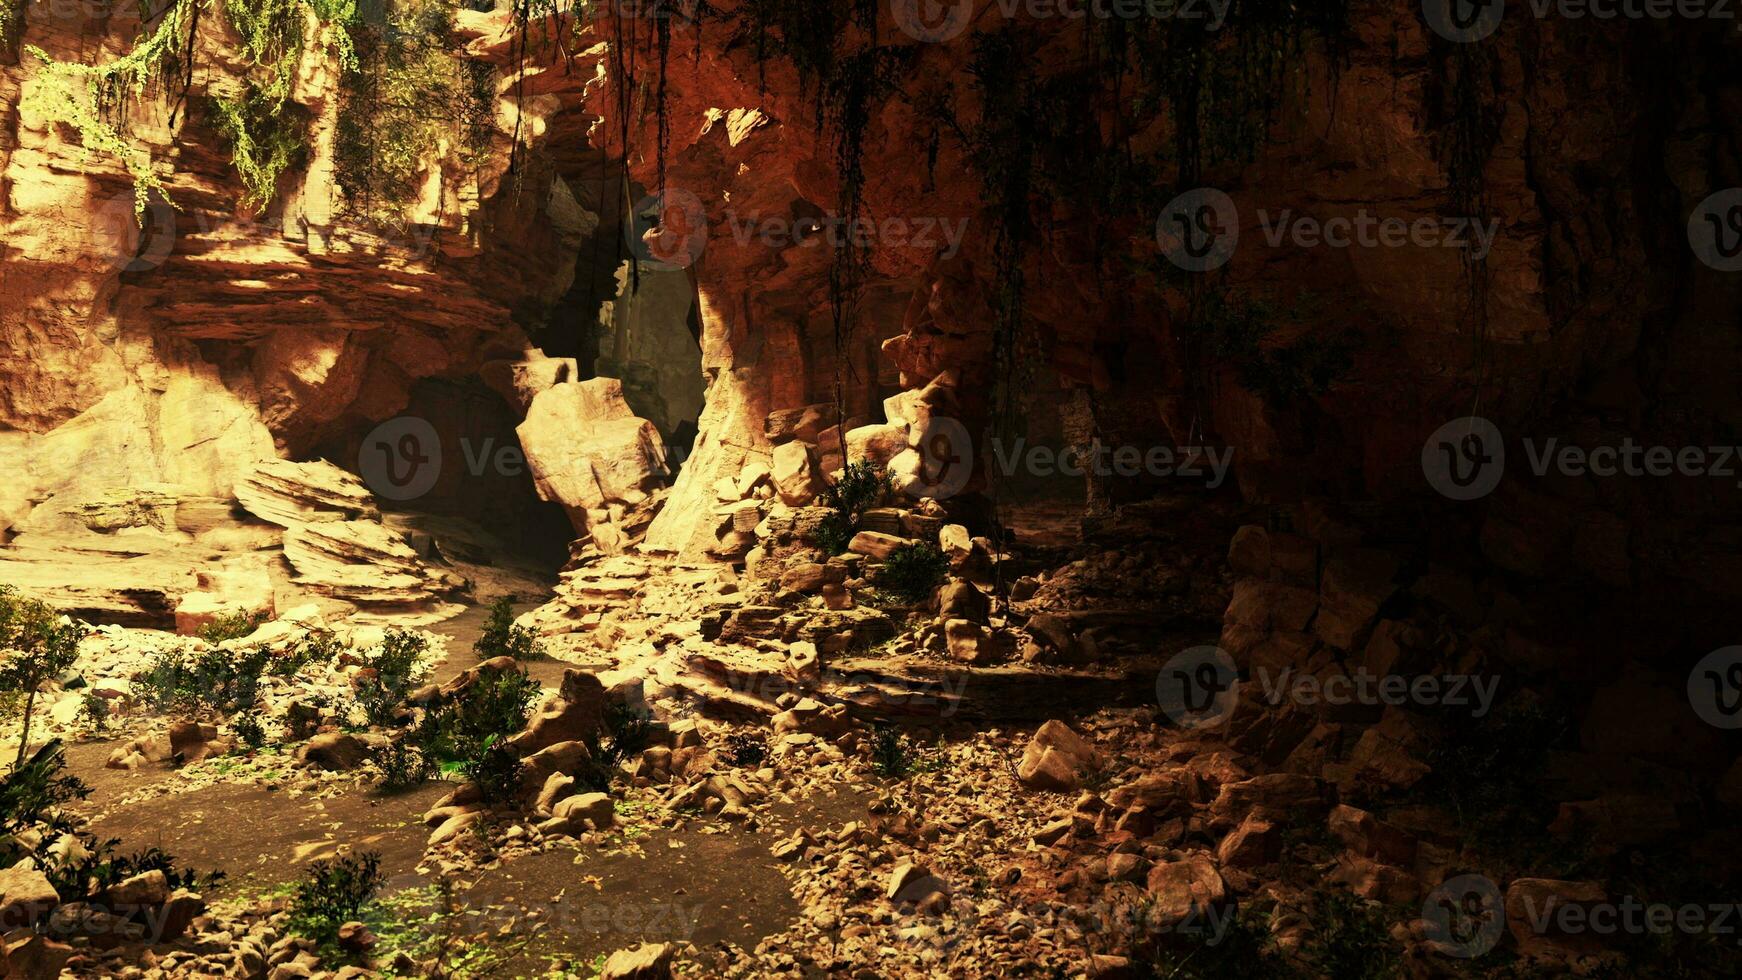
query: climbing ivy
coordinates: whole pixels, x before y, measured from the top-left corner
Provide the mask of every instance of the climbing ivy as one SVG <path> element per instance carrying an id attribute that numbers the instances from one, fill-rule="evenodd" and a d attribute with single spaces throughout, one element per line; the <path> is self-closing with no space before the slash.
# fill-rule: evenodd
<path id="1" fill-rule="evenodd" d="M 148 153 L 128 139 L 123 130 L 129 102 L 155 89 L 176 83 L 178 90 L 165 93 L 178 108 L 186 91 L 191 62 L 187 59 L 203 3 L 199 0 L 171 0 L 154 10 L 150 0 L 139 0 L 142 37 L 128 54 L 101 65 L 57 61 L 35 46 L 27 46 L 28 53 L 43 64 L 42 78 L 24 102 L 27 108 L 74 127 L 86 150 L 115 156 L 129 172 L 135 183 L 135 210 L 141 220 L 153 194 L 170 201 Z"/>

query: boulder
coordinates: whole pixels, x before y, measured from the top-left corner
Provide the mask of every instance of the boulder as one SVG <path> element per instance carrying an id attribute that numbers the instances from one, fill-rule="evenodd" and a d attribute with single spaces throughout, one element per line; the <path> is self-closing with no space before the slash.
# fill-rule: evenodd
<path id="1" fill-rule="evenodd" d="M 45 875 L 37 870 L 16 866 L 0 871 L 0 930 L 8 930 L 32 926 L 43 916 L 52 911 L 60 903 L 60 898 Z"/>
<path id="2" fill-rule="evenodd" d="M 596 675 L 579 669 L 566 669 L 558 692 L 547 700 L 522 733 L 510 739 L 509 744 L 524 755 L 529 755 L 562 742 L 583 741 L 603 730 L 608 696 L 604 686 Z"/>
<path id="3" fill-rule="evenodd" d="M 873 531 L 859 531 L 851 540 L 848 545 L 849 552 L 881 560 L 886 559 L 899 548 L 912 543 L 909 539 L 891 534 Z"/>
<path id="4" fill-rule="evenodd" d="M 782 501 L 791 506 L 805 506 L 813 500 L 823 487 L 819 460 L 813 448 L 806 443 L 794 441 L 779 445 L 773 450 L 771 472 L 773 484 Z"/>
<path id="5" fill-rule="evenodd" d="M 1094 746 L 1061 721 L 1051 719 L 1039 728 L 1029 742 L 1017 771 L 1020 780 L 1031 787 L 1057 791 L 1067 791 L 1078 787 L 1081 772 L 1092 770 L 1100 765 L 1100 755 Z"/>
<path id="6" fill-rule="evenodd" d="M 328 732 L 314 736 L 300 749 L 297 756 L 301 761 L 328 771 L 348 771 L 358 767 L 369 758 L 370 750 L 368 743 L 356 735 L 343 732 Z"/>
<path id="7" fill-rule="evenodd" d="M 670 944 L 643 944 L 631 949 L 625 949 L 614 952 L 605 962 L 599 975 L 599 980 L 672 980 L 671 961 L 675 951 Z"/>
<path id="8" fill-rule="evenodd" d="M 1227 900 L 1226 884 L 1207 854 L 1197 853 L 1180 860 L 1157 863 L 1150 869 L 1147 879 L 1147 889 L 1152 901 L 1148 922 L 1152 926 L 1170 928 L 1190 920 L 1201 924 L 1206 913 Z"/>
<path id="9" fill-rule="evenodd" d="M 568 821 L 572 824 L 583 824 L 591 829 L 601 830 L 611 827 L 614 822 L 614 804 L 608 793 L 592 792 L 568 797 L 558 802 L 552 809 L 553 816 Z"/>
<path id="10" fill-rule="evenodd" d="M 885 466 L 896 456 L 907 449 L 907 426 L 894 424 L 874 424 L 855 427 L 846 433 L 847 462 L 868 461 L 880 467 Z"/>
<path id="11" fill-rule="evenodd" d="M 621 383 L 615 379 L 599 378 L 555 385 L 537 394 L 517 432 L 540 498 L 563 506 L 577 532 L 586 533 L 592 522 L 589 512 L 617 504 L 632 506 L 644 503 L 651 492 L 664 485 L 669 475 L 663 439 L 652 422 L 635 417 L 622 397 Z"/>

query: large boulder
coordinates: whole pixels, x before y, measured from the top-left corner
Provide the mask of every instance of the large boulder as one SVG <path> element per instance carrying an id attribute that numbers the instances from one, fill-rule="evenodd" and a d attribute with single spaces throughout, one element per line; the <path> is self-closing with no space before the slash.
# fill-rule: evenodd
<path id="1" fill-rule="evenodd" d="M 584 741 L 600 732 L 604 727 L 608 692 L 597 676 L 584 670 L 568 669 L 557 693 L 548 699 L 522 732 L 511 739 L 508 743 L 525 757 L 561 743 Z"/>
<path id="2" fill-rule="evenodd" d="M 1100 756 L 1095 747 L 1064 723 L 1055 719 L 1041 725 L 1029 742 L 1017 771 L 1020 780 L 1031 787 L 1057 791 L 1066 791 L 1076 788 L 1080 780 L 1080 774 L 1100 766 Z"/>
<path id="3" fill-rule="evenodd" d="M 772 453 L 771 478 L 782 501 L 792 506 L 804 506 L 810 503 L 823 488 L 817 453 L 807 443 L 792 441 L 775 447 Z"/>
<path id="4" fill-rule="evenodd" d="M 603 965 L 599 980 L 672 980 L 671 962 L 675 949 L 667 944 L 644 944 L 632 949 L 623 949 L 612 954 Z"/>
<path id="5" fill-rule="evenodd" d="M 60 903 L 60 898 L 46 876 L 41 871 L 16 866 L 0 871 L 0 931 L 32 926 Z"/>
<path id="6" fill-rule="evenodd" d="M 665 485 L 669 473 L 663 439 L 652 422 L 634 416 L 622 395 L 621 383 L 615 379 L 598 379 L 554 385 L 537 394 L 517 432 L 541 499 L 561 504 L 576 530 L 585 534 L 592 521 L 589 513 L 615 504 L 635 506 L 645 502 L 651 492 Z"/>

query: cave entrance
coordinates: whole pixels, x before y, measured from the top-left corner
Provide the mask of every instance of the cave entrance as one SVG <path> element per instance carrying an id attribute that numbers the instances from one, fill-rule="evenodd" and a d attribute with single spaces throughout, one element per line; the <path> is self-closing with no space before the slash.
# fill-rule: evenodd
<path id="1" fill-rule="evenodd" d="M 693 270 L 634 256 L 634 232 L 625 233 L 625 218 L 638 208 L 633 220 L 644 223 L 648 196 L 640 189 L 605 176 L 595 180 L 571 179 L 567 183 L 581 206 L 600 217 L 578 251 L 573 284 L 551 314 L 548 327 L 537 340 L 547 357 L 575 358 L 579 381 L 603 377 L 619 379 L 631 410 L 660 429 L 674 475 L 695 445 L 707 387 L 702 368 L 700 305 Z M 604 166 L 604 174 L 616 173 L 615 168 Z"/>

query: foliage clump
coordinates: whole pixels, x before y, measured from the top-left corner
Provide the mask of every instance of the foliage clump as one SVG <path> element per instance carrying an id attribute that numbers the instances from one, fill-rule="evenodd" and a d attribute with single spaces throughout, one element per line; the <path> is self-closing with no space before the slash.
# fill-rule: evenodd
<path id="1" fill-rule="evenodd" d="M 427 653 L 428 641 L 422 634 L 407 630 L 388 629 L 379 648 L 365 659 L 364 667 L 355 688 L 355 699 L 370 725 L 388 725 L 410 692 L 423 675 L 422 663 Z"/>
<path id="2" fill-rule="evenodd" d="M 881 467 L 867 460 L 847 464 L 840 478 L 819 493 L 819 502 L 832 511 L 822 521 L 817 532 L 817 544 L 827 555 L 843 553 L 858 530 L 865 512 L 876 506 L 890 489 L 890 479 Z"/>
<path id="3" fill-rule="evenodd" d="M 949 560 L 939 547 L 928 542 L 916 542 L 898 547 L 886 558 L 878 574 L 876 582 L 878 588 L 904 602 L 920 602 L 928 599 L 945 580 L 949 566 Z"/>
<path id="4" fill-rule="evenodd" d="M 218 617 L 199 628 L 196 635 L 203 641 L 213 646 L 250 635 L 267 618 L 262 614 L 250 614 L 241 610 Z"/>
<path id="5" fill-rule="evenodd" d="M 311 864 L 304 878 L 296 887 L 291 904 L 291 924 L 297 932 L 320 943 L 330 943 L 337 938 L 339 928 L 346 923 L 357 920 L 385 882 L 385 876 L 380 869 L 380 853 L 363 852 L 355 856 L 345 856 L 329 861 L 317 861 Z"/>
<path id="6" fill-rule="evenodd" d="M 497 802 L 510 798 L 516 792 L 521 765 L 517 754 L 504 742 L 525 728 L 540 687 L 523 670 L 481 669 L 476 679 L 446 699 L 426 709 L 411 735 L 420 762 L 407 757 L 386 759 L 380 767 L 394 779 L 419 780 L 432 763 L 443 771 L 461 774 L 475 783 L 486 801 Z"/>
<path id="7" fill-rule="evenodd" d="M 474 651 L 481 661 L 506 656 L 519 660 L 539 659 L 545 654 L 534 630 L 515 624 L 512 600 L 505 596 L 492 603 L 490 617 L 480 637 L 474 644 Z"/>
<path id="8" fill-rule="evenodd" d="M 0 586 L 0 691 L 22 696 L 22 730 L 16 762 L 22 763 L 27 753 L 32 719 L 37 696 L 43 685 L 68 671 L 76 661 L 78 646 L 91 630 L 86 624 L 62 616 L 46 603 L 22 597 L 10 586 Z"/>

